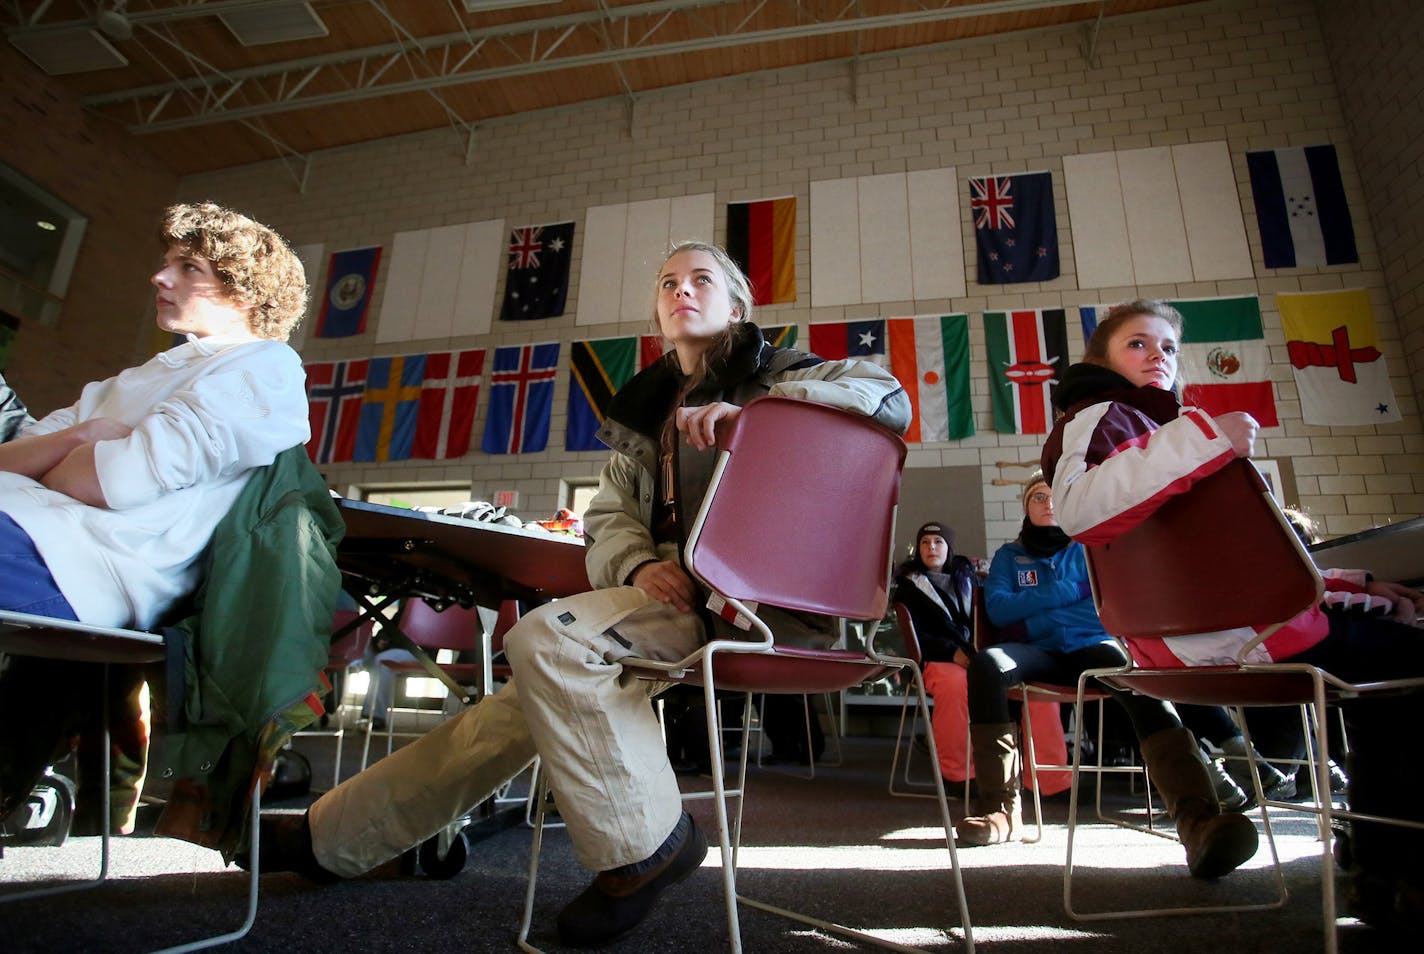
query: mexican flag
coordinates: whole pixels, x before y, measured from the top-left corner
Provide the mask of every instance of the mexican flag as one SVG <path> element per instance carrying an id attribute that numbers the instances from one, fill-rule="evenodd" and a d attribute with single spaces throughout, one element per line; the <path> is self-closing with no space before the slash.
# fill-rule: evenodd
<path id="1" fill-rule="evenodd" d="M 1184 316 L 1178 376 L 1182 384 L 1182 399 L 1184 404 L 1198 407 L 1212 415 L 1233 411 L 1244 411 L 1251 414 L 1262 426 L 1275 426 L 1279 424 L 1269 376 L 1269 355 L 1264 341 L 1259 301 L 1255 296 L 1176 300 L 1169 302 Z"/>
<path id="2" fill-rule="evenodd" d="M 962 439 L 975 434 L 970 396 L 968 317 L 964 313 L 941 316 L 891 319 L 887 320 L 891 371 L 904 387 L 911 401 L 913 417 L 904 439 L 908 442 L 939 442 Z"/>
<path id="3" fill-rule="evenodd" d="M 1025 309 L 1003 312 L 986 312 L 984 316 L 986 345 L 988 356 L 990 393 L 996 431 L 1002 433 L 1047 434 L 1052 424 L 1051 387 L 1069 366 L 1065 312 L 1060 308 L 1048 309 Z"/>

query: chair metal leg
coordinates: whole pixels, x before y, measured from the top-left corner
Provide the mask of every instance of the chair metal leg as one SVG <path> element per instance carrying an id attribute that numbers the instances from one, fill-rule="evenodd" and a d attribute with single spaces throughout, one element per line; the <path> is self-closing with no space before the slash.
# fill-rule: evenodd
<path id="1" fill-rule="evenodd" d="M 530 954 L 542 954 L 542 950 L 531 943 L 528 939 L 531 926 L 544 827 L 544 818 L 547 793 L 547 783 L 537 772 L 532 784 L 537 798 L 535 809 L 534 830 L 530 854 L 530 865 L 522 917 L 517 940 L 518 948 Z"/>
<path id="2" fill-rule="evenodd" d="M 237 930 L 205 939 L 155 951 L 150 954 L 181 954 L 233 942 L 247 935 L 254 924 L 258 905 L 258 881 L 260 869 L 259 845 L 260 785 L 254 784 L 253 788 L 249 820 L 250 832 L 249 848 L 251 863 L 248 878 L 248 890 L 246 916 L 244 921 Z"/>
<path id="3" fill-rule="evenodd" d="M 910 717 L 912 700 L 907 687 L 902 707 L 896 738 L 896 744 L 892 757 L 888 788 L 888 794 L 899 797 L 935 798 L 933 781 L 915 782 L 910 775 L 911 763 L 913 759 L 915 734 L 920 723 L 918 709 L 914 710 L 914 714 Z M 903 775 L 904 790 L 896 788 L 896 778 L 902 749 L 905 753 Z M 908 737 L 904 729 L 908 716 L 910 723 Z M 917 787 L 931 790 L 929 791 L 912 791 Z M 937 767 L 930 767 L 937 772 Z"/>
<path id="4" fill-rule="evenodd" d="M 1073 757 L 1073 774 L 1071 782 L 1066 856 L 1063 891 L 1065 912 L 1074 920 L 1085 921 L 1144 918 L 1161 916 L 1273 910 L 1283 907 L 1287 899 L 1285 883 L 1268 814 L 1263 810 L 1262 816 L 1268 845 L 1271 851 L 1277 895 L 1274 901 L 1240 904 L 1211 904 L 1198 906 L 1149 909 L 1129 909 L 1088 912 L 1073 908 L 1072 891 L 1074 871 L 1073 850 L 1076 833 L 1079 784 L 1082 772 L 1081 762 L 1082 720 L 1075 718 Z M 1086 670 L 1079 677 L 1075 713 L 1081 713 L 1087 681 L 1097 676 L 1121 672 L 1121 669 Z M 1139 826 L 1123 824 L 1151 834 L 1166 835 Z M 1329 906 L 1333 918 L 1333 893 Z M 1259 798 L 1260 794 L 1259 779 L 1255 779 Z"/>
<path id="5" fill-rule="evenodd" d="M 919 953 L 921 949 L 903 945 L 845 925 L 820 919 L 761 901 L 737 893 L 734 899 L 729 896 L 729 925 L 735 921 L 735 903 L 740 903 L 864 943 L 894 951 Z M 967 954 L 972 954 L 974 947 L 973 935 L 950 815 L 942 781 L 936 772 L 935 785 L 945 832 L 946 844 L 950 856 L 956 895 Z M 906 666 L 913 671 L 920 713 L 928 725 L 928 704 L 917 667 Z M 732 951 L 741 951 L 739 936 L 733 933 Z M 932 761 L 939 764 L 931 733 L 930 741 Z M 714 783 L 720 787 L 720 777 L 714 760 Z M 731 875 L 725 879 L 730 891 L 735 885 L 735 877 Z M 708 671 L 712 668 L 709 659 Z M 740 825 L 737 833 L 740 840 Z"/>

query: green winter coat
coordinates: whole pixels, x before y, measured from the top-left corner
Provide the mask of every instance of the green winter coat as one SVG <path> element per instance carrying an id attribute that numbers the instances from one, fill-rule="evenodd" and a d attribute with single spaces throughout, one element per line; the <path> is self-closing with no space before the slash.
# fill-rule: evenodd
<path id="1" fill-rule="evenodd" d="M 177 648 L 182 648 L 182 713 L 169 712 L 169 730 L 150 768 L 164 779 L 188 780 L 205 792 L 201 842 L 220 848 L 228 859 L 246 838 L 248 794 L 255 767 L 269 764 L 293 733 L 317 720 L 330 635 L 340 579 L 334 555 L 345 529 L 341 515 L 302 446 L 285 450 L 269 465 L 256 471 L 226 517 L 220 522 L 203 557 L 204 567 L 192 615 L 165 631 L 170 647 L 169 680 L 179 671 Z"/>

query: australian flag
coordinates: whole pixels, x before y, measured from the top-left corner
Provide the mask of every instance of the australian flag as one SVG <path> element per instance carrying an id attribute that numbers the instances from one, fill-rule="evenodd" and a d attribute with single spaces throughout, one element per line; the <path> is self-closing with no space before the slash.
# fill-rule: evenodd
<path id="1" fill-rule="evenodd" d="M 1051 172 L 1038 172 L 1001 176 L 970 177 L 970 205 L 974 216 L 978 260 L 977 277 L 980 284 L 998 284 L 1047 281 L 1059 276 L 1059 258 Z"/>
<path id="2" fill-rule="evenodd" d="M 500 316 L 501 320 L 520 320 L 549 318 L 564 314 L 569 280 L 574 221 L 539 226 L 525 226 L 512 230 L 508 247 L 509 263 L 503 303 Z"/>

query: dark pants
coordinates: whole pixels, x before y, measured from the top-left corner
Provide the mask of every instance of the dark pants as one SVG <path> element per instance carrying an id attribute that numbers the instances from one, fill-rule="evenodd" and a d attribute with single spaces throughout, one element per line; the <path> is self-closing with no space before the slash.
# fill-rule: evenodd
<path id="1" fill-rule="evenodd" d="M 1384 695 L 1344 703 L 1343 709 L 1350 746 L 1348 802 L 1353 811 L 1424 821 L 1424 737 L 1424 693 L 1415 692 L 1397 695 Z M 1424 676 L 1424 631 L 1381 618 L 1345 613 L 1331 613 L 1328 637 L 1308 650 L 1282 661 L 1312 664 L 1345 681 L 1356 682 Z M 1424 883 L 1424 831 L 1367 823 L 1352 824 L 1353 855 L 1365 870 Z"/>
<path id="2" fill-rule="evenodd" d="M 1118 667 L 1125 662 L 1124 653 L 1116 643 L 1106 642 L 1064 654 L 1026 643 L 1003 643 L 978 652 L 968 667 L 968 705 L 971 724 L 992 724 L 1012 722 L 1007 690 L 1025 682 L 1045 682 L 1057 685 L 1076 686 L 1079 675 L 1087 669 Z M 1128 714 L 1138 739 L 1144 739 L 1162 729 L 1179 728 L 1182 724 L 1170 704 L 1124 691 L 1107 689 Z"/>

